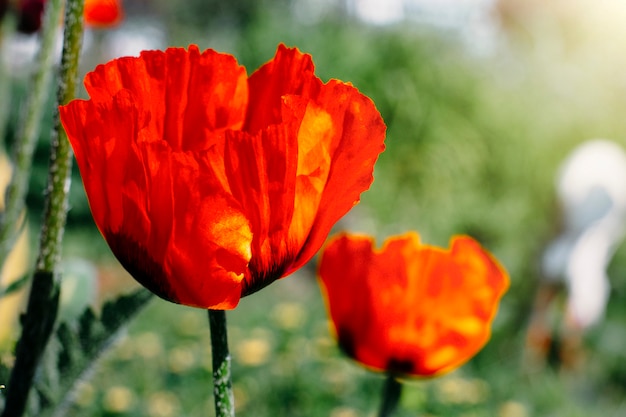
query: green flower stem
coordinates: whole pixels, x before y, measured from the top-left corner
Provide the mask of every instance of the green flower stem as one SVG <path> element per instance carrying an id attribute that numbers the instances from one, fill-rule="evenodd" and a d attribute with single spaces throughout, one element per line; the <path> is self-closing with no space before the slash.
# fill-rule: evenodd
<path id="1" fill-rule="evenodd" d="M 6 402 L 2 417 L 19 417 L 23 415 L 37 366 L 53 329 L 58 310 L 59 292 L 59 279 L 57 268 L 61 253 L 61 245 L 67 212 L 67 203 L 70 181 L 72 152 L 59 120 L 57 110 L 53 129 L 48 184 L 39 252 L 26 312 L 22 318 L 22 334 L 17 346 L 15 363 L 6 390 Z M 66 6 L 64 39 L 60 79 L 57 95 L 58 104 L 65 104 L 75 97 L 78 70 L 78 62 L 82 45 L 84 0 L 68 0 Z"/>
<path id="2" fill-rule="evenodd" d="M 29 297 L 27 310 L 22 319 L 22 333 L 16 349 L 16 358 L 9 381 L 6 385 L 6 400 L 5 407 L 2 417 L 21 417 L 24 413 L 36 369 L 48 339 L 53 330 L 56 316 L 58 311 L 59 289 L 51 273 L 45 273 L 38 271 L 33 275 L 33 283 Z"/>
<path id="3" fill-rule="evenodd" d="M 212 359 L 213 372 L 214 394 L 216 417 L 235 417 L 234 400 L 231 378 L 231 358 L 228 347 L 226 320 L 225 312 L 222 310 L 209 310 L 208 312 L 211 335 Z"/>
<path id="4" fill-rule="evenodd" d="M 53 72 L 52 68 L 55 55 L 54 44 L 63 4 L 63 0 L 51 0 L 46 3 L 42 27 L 40 48 L 38 52 L 36 72 L 33 77 L 32 88 L 28 96 L 24 114 L 16 139 L 13 159 L 14 165 L 12 179 L 6 191 L 5 211 L 0 215 L 0 266 L 4 263 L 19 233 L 19 226 L 23 221 L 24 202 L 28 187 L 32 163 L 32 157 L 41 129 L 41 122 L 47 105 Z"/>
<path id="5" fill-rule="evenodd" d="M 46 193 L 46 203 L 44 213 L 44 221 L 40 238 L 40 251 L 37 263 L 37 269 L 47 271 L 53 271 L 60 260 L 61 252 L 61 244 L 67 215 L 68 197 L 71 180 L 72 152 L 68 139 L 59 119 L 58 109 L 56 108 L 52 135 L 48 182 Z M 79 59 L 82 46 L 84 0 L 68 0 L 66 5 L 65 26 L 62 58 L 61 63 L 61 74 L 57 97 L 58 105 L 65 105 L 75 98 L 79 67 Z"/>
<path id="6" fill-rule="evenodd" d="M 402 384 L 396 379 L 394 375 L 388 373 L 388 375 L 383 388 L 383 401 L 380 408 L 379 417 L 388 417 L 392 415 L 396 409 L 398 405 L 401 396 L 402 388 Z"/>

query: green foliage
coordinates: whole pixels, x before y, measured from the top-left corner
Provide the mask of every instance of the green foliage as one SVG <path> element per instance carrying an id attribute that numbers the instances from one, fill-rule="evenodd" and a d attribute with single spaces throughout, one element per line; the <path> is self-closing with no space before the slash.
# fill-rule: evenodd
<path id="1" fill-rule="evenodd" d="M 46 416 L 63 415 L 64 410 L 71 404 L 72 399 L 70 395 L 75 386 L 84 379 L 96 364 L 101 354 L 117 339 L 127 323 L 141 310 L 152 297 L 151 293 L 143 288 L 131 294 L 124 295 L 104 305 L 100 317 L 96 316 L 91 308 L 86 309 L 81 315 L 70 321 L 63 322 L 58 325 L 50 341 L 35 382 L 34 392 L 31 396 L 29 407 L 29 415 L 42 417 Z"/>

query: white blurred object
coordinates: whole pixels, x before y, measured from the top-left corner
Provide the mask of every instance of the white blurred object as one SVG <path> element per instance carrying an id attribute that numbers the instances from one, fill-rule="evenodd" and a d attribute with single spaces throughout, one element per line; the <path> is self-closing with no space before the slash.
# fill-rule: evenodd
<path id="1" fill-rule="evenodd" d="M 34 34 L 28 35 L 17 33 L 9 33 L 2 41 L 2 48 L 0 48 L 0 58 L 1 62 L 9 75 L 16 78 L 24 77 L 24 78 L 32 76 L 36 67 L 36 57 L 40 47 L 40 37 Z M 59 27 L 54 45 L 55 50 L 53 54 L 54 62 L 57 63 L 60 61 L 62 48 L 62 28 Z"/>
<path id="2" fill-rule="evenodd" d="M 584 143 L 575 149 L 565 161 L 560 169 L 556 184 L 558 196 L 563 211 L 564 231 L 549 246 L 545 252 L 542 264 L 543 274 L 547 280 L 553 282 L 564 279 L 568 290 L 567 305 L 568 319 L 573 320 L 573 324 L 581 328 L 586 328 L 596 323 L 603 317 L 608 299 L 610 288 L 606 270 L 616 248 L 624 237 L 626 222 L 626 154 L 620 146 L 613 142 L 602 139 L 596 139 Z"/>
<path id="3" fill-rule="evenodd" d="M 383 1 L 377 0 L 352 0 L 349 4 L 359 18 L 365 22 L 380 25 L 392 24 L 400 21 L 405 17 L 404 0 L 387 0 Z"/>
<path id="4" fill-rule="evenodd" d="M 127 21 L 125 25 L 120 26 L 117 30 L 108 32 L 106 50 L 106 54 L 111 58 L 115 58 L 125 56 L 139 56 L 141 51 L 162 49 L 166 47 L 167 43 L 165 30 L 159 21 L 152 19 L 135 19 L 131 21 Z"/>
<path id="5" fill-rule="evenodd" d="M 499 41 L 500 36 L 498 24 L 493 15 L 493 10 L 496 0 L 342 0 L 348 13 L 366 23 L 381 26 L 392 25 L 400 23 L 408 23 L 441 30 L 449 35 L 455 35 L 467 46 L 470 51 L 482 54 L 492 52 Z M 330 0 L 299 0 L 297 9 L 300 13 L 307 8 L 319 8 L 318 4 L 327 2 Z"/>

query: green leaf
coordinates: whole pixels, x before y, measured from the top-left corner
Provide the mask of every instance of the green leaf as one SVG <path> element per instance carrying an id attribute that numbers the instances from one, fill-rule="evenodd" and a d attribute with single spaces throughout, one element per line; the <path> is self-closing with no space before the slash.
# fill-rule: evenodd
<path id="1" fill-rule="evenodd" d="M 78 382 L 86 378 L 102 354 L 113 344 L 125 327 L 147 304 L 152 298 L 152 293 L 142 288 L 134 293 L 123 295 L 105 304 L 102 309 L 102 313 L 99 318 L 90 307 L 85 309 L 81 315 L 73 320 L 60 322 L 48 346 L 36 379 L 28 410 L 30 416 L 49 417 L 64 415 L 72 403 L 72 393 Z"/>
<path id="2" fill-rule="evenodd" d="M 29 284 L 32 274 L 28 273 L 11 283 L 5 287 L 0 287 L 0 298 L 9 295 L 18 291 L 24 287 L 28 282 Z"/>

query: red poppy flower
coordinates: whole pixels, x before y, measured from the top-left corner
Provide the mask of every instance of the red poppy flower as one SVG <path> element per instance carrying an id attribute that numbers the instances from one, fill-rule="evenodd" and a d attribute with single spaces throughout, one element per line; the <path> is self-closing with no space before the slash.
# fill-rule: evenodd
<path id="1" fill-rule="evenodd" d="M 459 367 L 479 351 L 490 337 L 490 326 L 496 312 L 499 300 L 508 287 L 508 275 L 493 257 L 469 237 L 455 237 L 449 250 L 420 244 L 418 233 L 413 232 L 388 239 L 381 250 L 374 250 L 371 237 L 342 235 L 328 243 L 321 257 L 319 274 L 329 311 L 341 348 L 351 357 L 372 369 L 401 375 L 426 376 L 438 375 Z"/>
<path id="2" fill-rule="evenodd" d="M 123 19 L 123 12 L 120 0 L 85 0 L 84 7 L 84 14 L 85 22 L 88 26 L 105 28 L 117 25 Z"/>
<path id="3" fill-rule="evenodd" d="M 334 80 L 324 84 L 315 76 L 311 56 L 280 45 L 274 58 L 249 77 L 232 56 L 210 50 L 200 53 L 196 46 L 144 52 L 137 58 L 121 58 L 102 65 L 86 76 L 85 85 L 91 99 L 74 101 L 60 108 L 60 117 L 73 147 L 95 222 L 117 258 L 138 281 L 163 298 L 183 304 L 214 309 L 233 309 L 241 298 L 300 268 L 318 251 L 334 223 L 359 201 L 360 194 L 371 185 L 373 166 L 384 145 L 385 126 L 372 101 L 349 84 Z"/>

